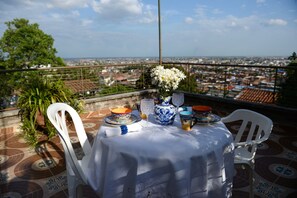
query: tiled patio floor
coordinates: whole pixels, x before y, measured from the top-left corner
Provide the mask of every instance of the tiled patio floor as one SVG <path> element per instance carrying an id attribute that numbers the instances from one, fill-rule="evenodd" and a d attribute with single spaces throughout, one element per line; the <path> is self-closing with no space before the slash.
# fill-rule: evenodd
<path id="1" fill-rule="evenodd" d="M 31 148 L 18 136 L 19 130 L 17 127 L 0 128 L 0 198 L 17 197 L 52 197 L 67 197 L 67 189 L 64 154 L 58 137 L 53 139 L 49 142 L 41 143 L 37 150 Z M 297 128 L 279 123 L 274 123 L 274 128 L 269 140 L 260 145 L 256 157 L 255 180 L 254 192 L 255 190 L 255 197 L 297 197 Z M 86 131 L 91 141 L 96 134 L 105 114 L 107 111 L 101 112 L 94 112 L 82 115 L 82 117 Z M 248 170 L 236 169 L 236 174 L 234 178 L 234 184 L 233 197 L 248 197 L 249 184 L 248 181 Z M 96 197 L 89 187 L 84 187 L 84 197 Z M 232 125 L 229 130 L 236 129 L 237 125 Z M 77 138 L 72 134 L 74 143 Z"/>

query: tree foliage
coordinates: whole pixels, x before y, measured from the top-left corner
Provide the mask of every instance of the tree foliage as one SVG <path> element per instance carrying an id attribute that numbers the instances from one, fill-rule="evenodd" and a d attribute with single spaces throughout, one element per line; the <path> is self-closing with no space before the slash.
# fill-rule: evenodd
<path id="1" fill-rule="evenodd" d="M 36 23 L 30 24 L 28 19 L 21 18 L 17 18 L 12 21 L 6 22 L 7 28 L 0 40 L 0 67 L 4 67 L 6 69 L 25 69 L 34 66 L 46 65 L 50 64 L 53 66 L 60 66 L 65 65 L 63 61 L 60 57 L 56 57 L 57 50 L 53 47 L 54 39 L 50 35 L 46 34 L 41 30 L 39 29 L 39 25 Z"/>
<path id="2" fill-rule="evenodd" d="M 117 85 L 107 86 L 100 91 L 100 95 L 102 96 L 103 95 L 107 95 L 116 94 L 129 92 L 134 90 L 134 89 L 126 85 L 123 85 L 119 84 Z"/>
<path id="3" fill-rule="evenodd" d="M 297 57 L 296 52 L 293 52 L 291 56 L 288 57 L 289 60 L 293 61 L 297 60 Z"/>
<path id="4" fill-rule="evenodd" d="M 136 82 L 136 88 L 139 89 L 147 89 L 156 88 L 156 86 L 152 85 L 151 78 L 150 74 L 151 72 L 152 67 L 146 67 L 144 70 L 144 72 L 142 72 L 139 78 Z"/>
<path id="5" fill-rule="evenodd" d="M 278 103 L 284 106 L 290 107 L 297 108 L 297 102 L 296 104 L 297 98 L 297 59 L 296 54 L 294 51 L 292 55 L 287 59 L 291 60 L 291 62 L 287 67 L 286 71 L 287 75 L 287 77 L 284 83 L 281 84 L 280 95 L 278 101 Z"/>

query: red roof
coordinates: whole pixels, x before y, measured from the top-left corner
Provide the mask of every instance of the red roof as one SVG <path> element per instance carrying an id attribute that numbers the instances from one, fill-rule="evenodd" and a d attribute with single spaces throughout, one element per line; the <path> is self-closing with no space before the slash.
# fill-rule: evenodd
<path id="1" fill-rule="evenodd" d="M 274 104 L 278 96 L 278 94 L 271 91 L 255 89 L 247 88 L 240 92 L 240 94 L 234 99 L 239 100 L 251 102 L 262 103 L 270 104 Z"/>
<path id="2" fill-rule="evenodd" d="M 93 82 L 89 79 L 85 79 L 81 80 L 76 80 L 64 81 L 65 85 L 75 93 L 79 93 L 89 91 L 93 91 L 98 89 L 98 86 Z"/>

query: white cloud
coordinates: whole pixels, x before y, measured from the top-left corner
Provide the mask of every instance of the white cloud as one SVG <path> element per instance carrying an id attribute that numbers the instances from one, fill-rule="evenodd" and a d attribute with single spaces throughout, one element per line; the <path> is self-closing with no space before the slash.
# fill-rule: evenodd
<path id="1" fill-rule="evenodd" d="M 0 12 L 2 20 L 4 18 L 3 14 L 8 14 L 8 15 L 14 12 L 22 13 L 27 11 L 28 10 L 33 10 L 37 7 L 39 6 L 40 11 L 41 10 L 45 8 L 47 6 L 43 6 L 47 3 L 46 2 L 40 1 L 25 0 L 19 1 L 21 0 L 0 0 Z M 34 14 L 36 13 L 32 13 L 30 14 Z"/>
<path id="2" fill-rule="evenodd" d="M 98 0 L 93 0 L 92 5 L 93 10 L 96 12 L 107 18 L 113 19 L 117 19 L 124 18 L 135 15 L 139 15 L 142 13 L 143 9 L 143 5 L 140 1 L 136 0 L 102 0 L 96 1 Z"/>
<path id="3" fill-rule="evenodd" d="M 157 10 L 156 6 L 154 6 L 147 4 L 143 4 L 141 0 L 92 0 L 92 7 L 95 12 L 100 16 L 107 20 L 114 21 L 126 21 L 142 23 L 146 24 L 150 23 L 157 22 L 158 18 L 157 13 L 156 15 Z"/>
<path id="4" fill-rule="evenodd" d="M 212 13 L 217 15 L 218 14 L 222 14 L 223 12 L 219 9 L 214 9 L 212 12 Z"/>
<path id="5" fill-rule="evenodd" d="M 197 8 L 195 9 L 195 13 L 197 17 L 204 17 L 206 13 L 207 9 L 207 6 L 203 5 L 201 5 L 197 6 Z"/>
<path id="6" fill-rule="evenodd" d="M 194 19 L 190 17 L 186 17 L 185 19 L 185 23 L 190 24 L 192 24 L 194 20 Z"/>
<path id="7" fill-rule="evenodd" d="M 15 0 L 1 0 L 0 2 L 1 4 L 0 9 L 6 8 L 11 6 L 16 8 L 20 6 L 29 6 L 33 4 L 35 4 L 30 0 L 21 0 L 23 1 Z"/>
<path id="8" fill-rule="evenodd" d="M 80 17 L 80 13 L 77 11 L 73 11 L 69 12 L 62 12 L 64 13 L 60 12 L 61 13 L 57 12 L 51 12 L 47 14 L 51 17 L 49 18 L 51 18 L 55 20 L 64 21 L 66 23 L 73 22 L 73 20 L 76 20 Z M 48 19 L 46 21 L 48 22 L 52 19 Z M 42 21 L 41 19 L 40 17 L 40 21 Z"/>
<path id="9" fill-rule="evenodd" d="M 256 3 L 260 4 L 261 3 L 265 3 L 266 0 L 256 0 Z"/>
<path id="10" fill-rule="evenodd" d="M 200 6 L 197 6 L 194 10 L 196 17 L 204 18 L 208 16 L 208 14 L 216 15 L 224 13 L 223 12 L 223 11 L 217 8 L 210 10 L 207 6 L 203 5 L 198 5 Z"/>
<path id="11" fill-rule="evenodd" d="M 145 16 L 139 19 L 138 22 L 147 24 L 151 23 L 156 22 L 158 21 L 158 17 L 151 12 L 145 12 L 145 14 L 144 12 Z"/>
<path id="12" fill-rule="evenodd" d="M 73 16 L 78 16 L 76 17 L 80 16 L 80 15 L 79 11 L 75 10 L 71 12 Z"/>
<path id="13" fill-rule="evenodd" d="M 282 19 L 269 19 L 271 20 L 267 21 L 267 24 L 270 25 L 284 26 L 287 25 L 287 21 L 286 21 Z"/>
<path id="14" fill-rule="evenodd" d="M 199 29 L 204 30 L 208 32 L 222 33 L 225 32 L 237 30 L 242 30 L 246 31 L 249 30 L 258 25 L 258 17 L 257 17 L 253 15 L 246 17 L 237 17 L 230 15 L 223 18 L 193 18 L 189 17 L 184 21 L 189 24 L 193 23 L 194 24 L 198 24 L 199 28 Z"/>
<path id="15" fill-rule="evenodd" d="M 51 13 L 50 16 L 54 19 L 58 20 L 62 18 L 64 16 L 58 13 Z"/>
<path id="16" fill-rule="evenodd" d="M 234 21 L 232 21 L 227 25 L 231 27 L 236 27 L 237 25 L 238 24 Z"/>
<path id="17" fill-rule="evenodd" d="M 156 22 L 158 21 L 158 16 L 154 14 L 155 7 L 148 5 L 146 5 L 143 10 L 145 11 L 143 11 L 143 15 L 138 21 L 138 22 L 143 23 L 148 23 L 146 24 Z"/>
<path id="18" fill-rule="evenodd" d="M 91 0 L 52 0 L 50 1 L 46 4 L 48 8 L 61 8 L 66 9 L 71 8 L 88 7 L 88 5 L 90 1 Z"/>
<path id="19" fill-rule="evenodd" d="M 82 26 L 87 26 L 93 23 L 93 21 L 88 19 L 84 19 L 83 21 L 82 19 Z"/>

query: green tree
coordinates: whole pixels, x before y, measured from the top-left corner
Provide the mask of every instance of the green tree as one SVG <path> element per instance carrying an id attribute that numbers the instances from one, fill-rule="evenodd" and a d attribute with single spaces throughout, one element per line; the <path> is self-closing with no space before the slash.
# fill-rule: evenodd
<path id="1" fill-rule="evenodd" d="M 293 61 L 297 60 L 297 57 L 296 52 L 293 52 L 291 56 L 288 57 L 289 60 Z"/>
<path id="2" fill-rule="evenodd" d="M 4 56 L 2 51 L 0 48 L 0 70 L 3 69 L 5 69 L 4 62 Z"/>
<path id="3" fill-rule="evenodd" d="M 134 90 L 134 89 L 126 85 L 123 85 L 119 84 L 117 85 L 107 86 L 100 91 L 100 95 L 109 95 L 123 93 L 129 92 L 133 90 Z"/>
<path id="4" fill-rule="evenodd" d="M 53 47 L 54 39 L 49 35 L 44 33 L 43 31 L 39 29 L 39 25 L 36 23 L 30 24 L 28 20 L 23 18 L 17 18 L 12 21 L 4 23 L 7 25 L 7 29 L 0 40 L 0 62 L 1 66 L 7 69 L 25 69 L 34 66 L 46 65 L 50 64 L 53 66 L 61 66 L 65 65 L 63 61 L 60 57 L 56 57 L 57 50 Z"/>
<path id="5" fill-rule="evenodd" d="M 136 82 L 136 88 L 139 89 L 147 89 L 156 88 L 156 86 L 152 85 L 151 81 L 151 77 L 150 75 L 152 67 L 145 67 L 143 72 L 141 74 L 139 78 Z"/>
<path id="6" fill-rule="evenodd" d="M 290 107 L 297 108 L 297 102 L 296 104 L 297 96 L 297 59 L 295 51 L 288 59 L 292 60 L 291 61 L 291 62 L 287 67 L 286 71 L 287 73 L 287 77 L 285 81 L 285 82 L 280 85 L 281 88 L 279 94 L 278 103 L 282 105 L 282 106 L 286 106 Z"/>

